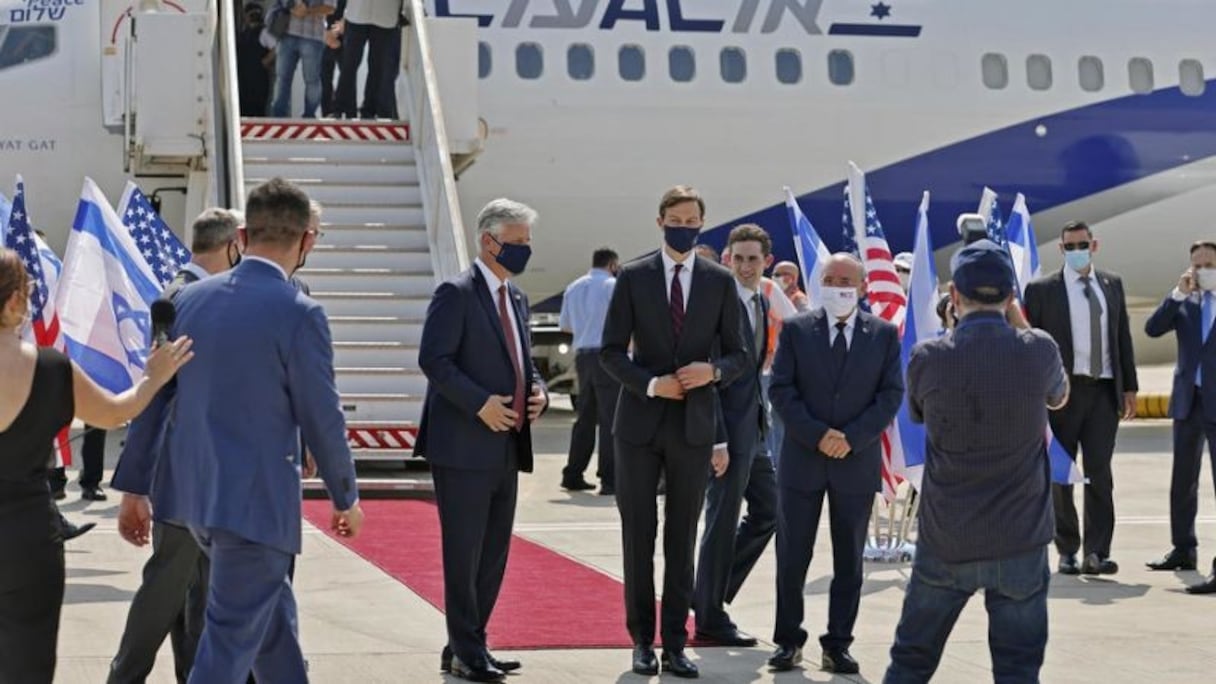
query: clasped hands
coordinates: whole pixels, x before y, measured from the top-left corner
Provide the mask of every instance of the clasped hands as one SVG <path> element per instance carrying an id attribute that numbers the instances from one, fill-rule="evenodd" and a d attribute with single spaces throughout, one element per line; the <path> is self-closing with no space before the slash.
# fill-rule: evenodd
<path id="1" fill-rule="evenodd" d="M 821 439 L 818 445 L 818 450 L 829 458 L 838 459 L 843 459 L 851 452 L 852 448 L 843 432 L 833 429 L 829 429 Z"/>
<path id="2" fill-rule="evenodd" d="M 693 362 L 682 367 L 674 373 L 660 376 L 655 383 L 655 396 L 671 400 L 683 400 L 687 392 L 697 388 L 711 384 L 714 379 L 714 365 L 707 362 Z"/>
<path id="3" fill-rule="evenodd" d="M 507 431 L 513 428 L 518 415 L 516 411 L 510 407 L 514 397 L 508 395 L 490 395 L 477 415 L 493 432 L 500 432 Z M 536 421 L 544 410 L 547 404 L 547 398 L 542 388 L 538 385 L 533 385 L 532 392 L 527 401 L 527 418 L 530 423 Z"/>

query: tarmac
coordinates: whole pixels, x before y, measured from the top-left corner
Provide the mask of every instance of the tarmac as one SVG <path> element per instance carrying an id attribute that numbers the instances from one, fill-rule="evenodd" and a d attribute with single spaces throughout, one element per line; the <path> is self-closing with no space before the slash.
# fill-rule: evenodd
<path id="1" fill-rule="evenodd" d="M 1216 596 L 1187 596 L 1182 588 L 1203 578 L 1216 551 L 1216 509 L 1209 460 L 1201 477 L 1199 518 L 1200 572 L 1150 572 L 1143 565 L 1169 549 L 1168 487 L 1171 457 L 1170 422 L 1140 419 L 1121 426 L 1114 466 L 1118 522 L 1111 556 L 1122 566 L 1118 575 L 1090 578 L 1053 575 L 1049 600 L 1050 638 L 1041 681 L 1055 683 L 1130 682 L 1191 684 L 1216 681 Z M 313 683 L 401 683 L 461 681 L 438 672 L 439 652 L 445 640 L 443 615 L 395 580 L 305 523 L 304 550 L 296 576 L 301 638 Z M 767 670 L 774 613 L 775 556 L 771 545 L 729 610 L 741 629 L 762 639 L 753 649 L 698 648 L 690 650 L 705 682 L 881 682 L 910 571 L 907 563 L 868 563 L 853 653 L 861 665 L 861 675 L 835 676 L 814 669 L 820 654 L 813 639 L 826 625 L 826 593 L 831 576 L 830 541 L 822 531 L 806 585 L 807 627 L 812 636 L 804 669 L 775 675 Z M 60 638 L 57 682 L 68 684 L 104 683 L 148 551 L 123 543 L 115 528 L 118 492 L 103 503 L 82 502 L 74 483 L 61 508 L 74 522 L 96 521 L 98 528 L 67 545 L 68 582 Z M 610 498 L 565 492 L 558 487 L 573 414 L 559 404 L 534 428 L 537 446 L 536 473 L 522 476 L 515 533 L 617 577 L 622 576 L 619 519 Z M 525 667 L 507 680 L 516 684 L 633 683 L 649 679 L 629 673 L 629 650 L 609 649 L 511 652 Z M 950 639 L 934 682 L 968 684 L 992 680 L 982 597 L 968 603 Z M 166 642 L 148 683 L 173 683 L 171 652 Z M 1142 371 L 1142 388 L 1167 393 L 1169 368 Z M 107 466 L 112 468 L 123 433 L 110 435 Z M 569 596 L 570 611 L 579 611 L 579 596 Z M 409 529 L 401 529 L 401 544 L 409 544 Z"/>

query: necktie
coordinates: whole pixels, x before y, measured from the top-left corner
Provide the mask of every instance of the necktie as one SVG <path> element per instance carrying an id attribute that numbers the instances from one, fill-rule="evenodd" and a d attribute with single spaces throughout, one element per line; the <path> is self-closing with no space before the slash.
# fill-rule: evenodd
<path id="1" fill-rule="evenodd" d="M 752 296 L 751 300 L 753 311 L 754 324 L 753 329 L 753 336 L 755 353 L 757 359 L 765 358 L 766 350 L 764 347 L 764 330 L 767 323 L 763 311 L 761 300 L 761 295 L 758 293 Z"/>
<path id="2" fill-rule="evenodd" d="M 514 426 L 517 431 L 522 428 L 527 409 L 525 397 L 524 378 L 522 368 L 516 346 L 516 340 L 507 307 L 506 284 L 498 286 L 498 311 L 501 325 L 515 376 L 515 384 L 513 400 L 511 408 L 518 413 Z"/>
<path id="3" fill-rule="evenodd" d="M 833 342 L 831 349 L 836 368 L 838 373 L 842 370 L 847 358 L 848 350 L 848 346 L 845 331 L 847 324 L 846 322 L 837 322 L 835 326 L 837 333 Z"/>
<path id="4" fill-rule="evenodd" d="M 1202 342 L 1206 343 L 1213 327 L 1213 297 L 1211 292 L 1205 292 L 1203 296 L 1202 305 L 1203 327 L 1203 333 Z"/>
<path id="5" fill-rule="evenodd" d="M 1090 334 L 1089 347 L 1090 351 L 1089 364 L 1089 375 L 1095 379 L 1102 377 L 1103 365 L 1103 355 L 1101 321 L 1102 307 L 1097 295 L 1091 285 L 1091 278 L 1081 276 L 1080 280 L 1084 288 L 1084 292 L 1089 304 L 1089 320 Z"/>
<path id="6" fill-rule="evenodd" d="M 682 264 L 675 264 L 670 290 L 670 299 L 669 306 L 672 328 L 675 339 L 678 341 L 681 335 L 685 317 L 684 299 L 683 288 L 679 277 L 683 266 Z"/>

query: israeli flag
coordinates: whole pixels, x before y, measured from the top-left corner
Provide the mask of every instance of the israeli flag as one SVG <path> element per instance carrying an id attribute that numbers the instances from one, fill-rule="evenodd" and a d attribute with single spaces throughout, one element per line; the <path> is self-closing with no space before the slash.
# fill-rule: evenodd
<path id="1" fill-rule="evenodd" d="M 918 211 L 907 307 L 902 340 L 902 364 L 906 371 L 911 352 L 917 343 L 937 337 L 940 328 L 936 311 L 939 284 L 934 259 L 928 219 L 930 192 L 925 191 Z M 924 425 L 913 422 L 908 412 L 908 405 L 904 401 L 896 418 L 903 447 L 903 467 L 896 470 L 919 491 L 923 474 L 926 449 L 926 434 Z"/>
<path id="2" fill-rule="evenodd" d="M 66 251 L 57 299 L 58 311 L 68 354 L 91 379 L 110 392 L 117 393 L 127 390 L 142 376 L 150 342 L 150 305 L 161 293 L 157 278 L 143 258 L 130 234 L 95 183 L 86 177 Z"/>
<path id="3" fill-rule="evenodd" d="M 819 237 L 812 224 L 802 211 L 789 187 L 785 187 L 786 205 L 796 252 L 811 308 L 819 307 L 822 303 L 821 288 L 822 273 L 831 254 Z"/>

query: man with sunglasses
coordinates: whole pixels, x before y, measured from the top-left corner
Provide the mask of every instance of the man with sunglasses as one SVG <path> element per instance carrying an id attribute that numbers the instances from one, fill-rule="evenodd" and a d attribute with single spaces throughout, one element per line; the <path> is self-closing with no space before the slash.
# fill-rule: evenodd
<path id="1" fill-rule="evenodd" d="M 1119 566 L 1109 557 L 1115 519 L 1111 464 L 1120 418 L 1134 418 L 1138 384 L 1124 289 L 1120 276 L 1094 268 L 1093 259 L 1099 245 L 1087 223 L 1069 222 L 1061 231 L 1060 249 L 1067 263 L 1061 270 L 1028 284 L 1025 295 L 1026 312 L 1030 324 L 1049 333 L 1059 346 L 1065 369 L 1069 372 L 1072 391 L 1068 406 L 1051 414 L 1051 427 L 1056 438 L 1075 461 L 1080 447 L 1085 477 L 1083 544 L 1071 485 L 1054 485 L 1053 492 L 1056 521 L 1055 542 L 1060 555 L 1059 570 L 1062 574 L 1115 574 Z M 1077 552 L 1084 549 L 1083 562 L 1077 562 Z"/>

